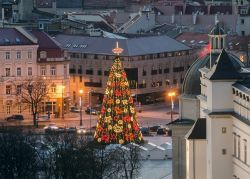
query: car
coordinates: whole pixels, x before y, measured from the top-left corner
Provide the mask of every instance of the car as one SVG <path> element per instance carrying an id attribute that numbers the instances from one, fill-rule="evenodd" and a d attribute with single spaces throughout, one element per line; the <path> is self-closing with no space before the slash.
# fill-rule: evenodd
<path id="1" fill-rule="evenodd" d="M 62 126 L 60 128 L 59 126 L 57 130 L 56 128 L 56 132 L 60 133 L 64 133 L 66 130 L 66 128 Z"/>
<path id="2" fill-rule="evenodd" d="M 79 111 L 81 110 L 76 107 L 71 107 L 70 110 L 72 112 L 77 112 L 75 113 L 81 112 Z"/>
<path id="3" fill-rule="evenodd" d="M 148 127 L 141 127 L 141 131 L 144 136 L 145 134 L 145 136 L 150 134 L 150 131 Z"/>
<path id="4" fill-rule="evenodd" d="M 13 115 L 8 117 L 4 120 L 10 121 L 13 120 L 24 120 L 24 119 L 23 115 Z"/>
<path id="5" fill-rule="evenodd" d="M 68 127 L 67 129 L 66 127 L 66 132 L 71 133 L 75 133 L 77 129 L 75 128 L 77 127 Z"/>
<path id="6" fill-rule="evenodd" d="M 157 132 L 158 128 L 162 127 L 159 125 L 154 126 L 150 127 L 150 131 L 153 132 Z"/>
<path id="7" fill-rule="evenodd" d="M 158 128 L 157 130 L 157 134 L 160 135 L 165 135 L 167 132 L 166 128 Z"/>
<path id="8" fill-rule="evenodd" d="M 94 108 L 89 109 L 91 108 L 87 108 L 85 111 L 85 113 L 90 114 L 97 115 L 101 112 L 100 111 Z"/>
<path id="9" fill-rule="evenodd" d="M 79 127 L 78 129 L 77 127 L 77 133 L 80 134 L 84 134 L 88 131 L 83 127 Z"/>
<path id="10" fill-rule="evenodd" d="M 37 118 L 38 121 L 46 121 L 50 120 L 48 116 L 49 115 L 39 115 Z"/>
<path id="11" fill-rule="evenodd" d="M 59 129 L 58 128 L 55 123 L 50 123 L 49 125 L 44 127 L 45 133 L 51 132 L 55 132 Z"/>

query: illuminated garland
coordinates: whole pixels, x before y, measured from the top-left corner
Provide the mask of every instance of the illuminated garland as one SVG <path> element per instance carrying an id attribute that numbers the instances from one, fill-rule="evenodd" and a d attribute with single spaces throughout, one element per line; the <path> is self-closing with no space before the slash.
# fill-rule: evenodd
<path id="1" fill-rule="evenodd" d="M 107 144 L 113 143 L 122 144 L 131 143 L 129 142 L 141 143 L 143 139 L 142 138 L 142 134 L 139 128 L 137 120 L 136 111 L 134 107 L 134 103 L 130 93 L 129 84 L 126 75 L 119 57 L 116 57 L 113 65 L 110 71 L 109 78 L 107 84 L 103 101 L 100 115 L 98 117 L 98 122 L 96 128 L 95 135 L 94 133 L 94 138 L 98 143 Z"/>

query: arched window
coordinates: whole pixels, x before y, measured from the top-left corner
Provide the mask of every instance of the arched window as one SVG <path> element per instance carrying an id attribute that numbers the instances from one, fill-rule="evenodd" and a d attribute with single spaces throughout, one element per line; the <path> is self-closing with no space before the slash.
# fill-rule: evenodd
<path id="1" fill-rule="evenodd" d="M 225 48 L 224 47 L 224 41 L 222 37 L 221 39 L 221 49 Z"/>
<path id="2" fill-rule="evenodd" d="M 215 38 L 215 49 L 218 49 L 218 38 Z"/>

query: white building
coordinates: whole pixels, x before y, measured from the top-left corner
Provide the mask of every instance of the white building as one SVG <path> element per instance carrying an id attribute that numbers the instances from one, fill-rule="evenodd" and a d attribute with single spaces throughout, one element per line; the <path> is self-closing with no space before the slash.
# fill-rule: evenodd
<path id="1" fill-rule="evenodd" d="M 250 128 L 249 106 L 250 84 L 249 76 L 250 72 L 238 59 L 224 50 L 225 46 L 222 45 L 226 37 L 222 28 L 217 24 L 210 34 L 211 50 L 212 54 L 194 63 L 191 67 L 185 78 L 183 95 L 180 97 L 181 115 L 187 117 L 196 121 L 193 126 L 186 135 L 186 143 L 182 146 L 185 146 L 186 163 L 185 178 L 190 179 L 200 178 L 205 179 L 227 179 L 231 178 L 240 179 L 246 179 L 250 178 L 250 159 L 249 155 L 250 149 L 250 136 L 249 132 Z M 193 75 L 197 75 L 198 72 L 193 69 L 199 69 L 199 79 L 195 78 L 190 80 Z M 192 104 L 193 109 L 189 109 Z M 192 115 L 191 111 L 196 111 Z M 194 87 L 199 85 L 199 88 Z"/>

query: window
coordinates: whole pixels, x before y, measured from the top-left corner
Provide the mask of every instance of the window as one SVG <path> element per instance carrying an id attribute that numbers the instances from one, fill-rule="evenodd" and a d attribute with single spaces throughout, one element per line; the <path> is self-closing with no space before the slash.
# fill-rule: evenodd
<path id="1" fill-rule="evenodd" d="M 11 105 L 10 107 L 9 103 L 6 107 L 6 113 L 9 114 L 10 114 Z"/>
<path id="2" fill-rule="evenodd" d="M 54 84 L 52 84 L 51 88 L 51 92 L 54 93 L 56 93 L 56 85 Z"/>
<path id="3" fill-rule="evenodd" d="M 222 133 L 226 133 L 226 127 L 222 127 Z"/>
<path id="4" fill-rule="evenodd" d="M 10 68 L 6 68 L 5 71 L 6 77 L 10 76 Z"/>
<path id="5" fill-rule="evenodd" d="M 245 36 L 245 31 L 241 31 L 241 35 L 244 36 Z"/>
<path id="6" fill-rule="evenodd" d="M 17 59 L 21 59 L 21 52 L 19 50 L 16 55 L 18 55 L 16 57 Z"/>
<path id="7" fill-rule="evenodd" d="M 102 75 L 102 70 L 100 68 L 97 73 L 99 77 L 100 76 Z"/>
<path id="8" fill-rule="evenodd" d="M 40 71 L 41 69 L 41 75 L 44 76 L 46 75 L 46 66 L 41 66 Z"/>
<path id="9" fill-rule="evenodd" d="M 17 85 L 16 90 L 16 94 L 18 94 L 16 95 L 21 94 L 21 85 Z"/>
<path id="10" fill-rule="evenodd" d="M 143 70 L 143 76 L 146 76 L 147 74 L 147 72 L 144 68 Z"/>
<path id="11" fill-rule="evenodd" d="M 22 113 L 21 109 L 21 105 L 20 103 L 17 107 L 17 111 L 20 115 L 21 111 Z"/>
<path id="12" fill-rule="evenodd" d="M 6 52 L 5 55 L 5 59 L 10 59 L 10 52 Z"/>
<path id="13" fill-rule="evenodd" d="M 226 149 L 222 149 L 222 154 L 225 155 L 226 155 L 227 151 Z"/>
<path id="14" fill-rule="evenodd" d="M 32 67 L 28 67 L 28 76 L 32 76 Z"/>
<path id="15" fill-rule="evenodd" d="M 32 52 L 30 50 L 28 53 L 28 58 L 31 59 L 32 57 Z"/>
<path id="16" fill-rule="evenodd" d="M 240 150 L 240 136 L 238 136 L 238 156 L 237 156 L 239 160 L 240 158 L 240 153 L 241 155 Z"/>
<path id="17" fill-rule="evenodd" d="M 17 76 L 21 76 L 21 68 L 17 68 Z"/>
<path id="18" fill-rule="evenodd" d="M 241 19 L 241 24 L 244 24 L 244 19 Z"/>
<path id="19" fill-rule="evenodd" d="M 248 164 L 247 163 L 247 141 L 248 140 L 244 139 L 244 163 Z"/>
<path id="20" fill-rule="evenodd" d="M 233 155 L 236 156 L 236 147 L 237 143 L 235 142 L 237 142 L 237 138 L 236 133 L 233 133 L 233 146 L 234 144 L 233 151 Z"/>
<path id="21" fill-rule="evenodd" d="M 51 66 L 51 75 L 54 76 L 56 75 L 56 66 Z"/>
<path id="22" fill-rule="evenodd" d="M 43 58 L 47 58 L 47 54 L 46 51 L 41 51 L 40 54 L 40 58 L 45 59 Z"/>
<path id="23" fill-rule="evenodd" d="M 12 86 L 8 85 L 6 87 L 6 94 L 9 95 L 11 94 L 11 87 Z"/>

